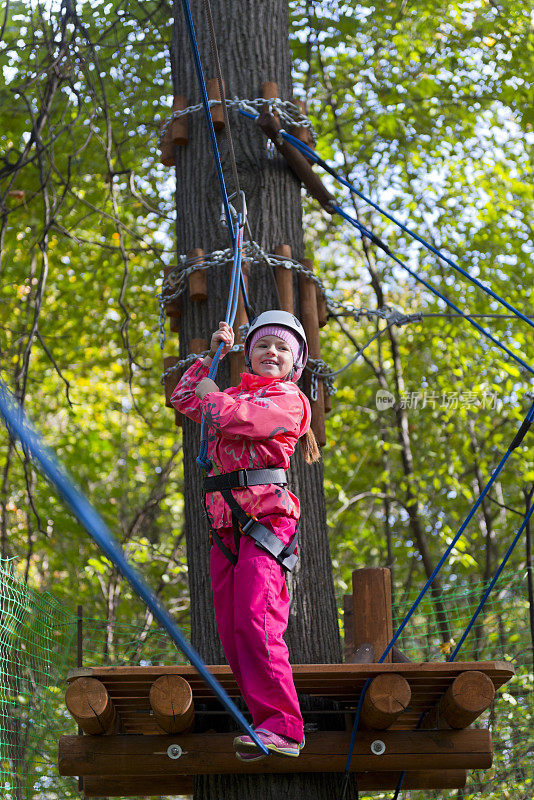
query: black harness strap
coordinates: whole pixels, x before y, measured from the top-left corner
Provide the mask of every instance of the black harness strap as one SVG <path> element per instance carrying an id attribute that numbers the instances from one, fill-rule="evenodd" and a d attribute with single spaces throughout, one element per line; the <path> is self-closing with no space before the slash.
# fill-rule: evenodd
<path id="1" fill-rule="evenodd" d="M 287 485 L 287 479 L 284 469 L 265 469 L 247 470 L 243 469 L 220 475 L 210 476 L 204 479 L 204 486 L 205 492 L 219 491 L 232 512 L 234 539 L 238 553 L 240 544 L 239 527 L 244 535 L 248 535 L 253 538 L 257 545 L 274 557 L 286 571 L 291 571 L 295 566 L 298 558 L 294 551 L 296 547 L 298 538 L 298 528 L 287 546 L 269 529 L 244 511 L 231 492 L 231 488 L 241 488 L 249 486 L 272 484 Z M 216 531 L 212 529 L 213 541 L 234 567 L 239 559 L 224 544 Z"/>

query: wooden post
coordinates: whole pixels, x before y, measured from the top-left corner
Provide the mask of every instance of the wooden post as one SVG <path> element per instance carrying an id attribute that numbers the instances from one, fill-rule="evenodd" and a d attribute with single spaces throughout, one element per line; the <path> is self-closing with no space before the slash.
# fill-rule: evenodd
<path id="1" fill-rule="evenodd" d="M 210 106 L 210 113 L 212 118 L 214 129 L 217 131 L 221 130 L 225 127 L 224 116 L 222 105 L 222 102 L 218 105 Z M 220 93 L 219 86 L 217 78 L 214 78 L 207 81 L 207 91 L 208 99 L 220 101 L 222 100 Z M 226 90 L 225 84 L 223 80 L 223 89 Z"/>
<path id="2" fill-rule="evenodd" d="M 343 619 L 344 641 L 344 660 L 347 661 L 354 651 L 354 633 L 353 610 L 353 595 L 343 595 Z"/>
<path id="3" fill-rule="evenodd" d="M 157 723 L 166 733 L 177 733 L 190 730 L 194 721 L 194 707 L 191 686 L 186 680 L 177 675 L 166 675 L 160 677 L 152 684 L 149 694 L 149 701 Z"/>
<path id="4" fill-rule="evenodd" d="M 408 706 L 411 699 L 411 691 L 407 680 L 401 675 L 394 673 L 384 673 L 374 677 L 366 692 L 362 708 L 362 722 L 367 728 L 380 729 L 388 729 Z"/>
<path id="5" fill-rule="evenodd" d="M 170 128 L 170 139 L 174 145 L 183 146 L 187 145 L 188 141 L 188 115 L 181 115 L 181 116 L 173 119 Z M 176 95 L 173 100 L 172 111 L 182 111 L 187 108 L 188 103 L 186 95 Z"/>
<path id="6" fill-rule="evenodd" d="M 320 344 L 315 283 L 304 275 L 299 273 L 300 314 L 302 324 L 305 330 L 310 358 L 320 359 Z M 317 399 L 312 401 L 310 396 L 311 382 L 311 374 L 305 370 L 304 375 L 304 382 L 306 394 L 310 397 L 310 402 L 312 410 L 312 429 L 320 446 L 324 446 L 326 442 L 324 403 L 324 386 L 321 380 L 317 380 Z M 308 270 L 312 271 L 312 262 L 308 259 L 303 259 L 301 263 Z"/>
<path id="7" fill-rule="evenodd" d="M 79 677 L 67 687 L 65 698 L 67 707 L 74 718 L 85 734 L 98 735 L 108 732 L 113 728 L 116 718 L 115 708 L 104 685 L 96 679 L 88 677 Z"/>
<path id="8" fill-rule="evenodd" d="M 494 700 L 495 692 L 494 684 L 488 676 L 479 671 L 466 671 L 457 676 L 441 699 L 439 706 L 439 715 L 444 718 L 450 727 L 454 729 L 466 728 L 486 710 Z"/>
<path id="9" fill-rule="evenodd" d="M 354 647 L 356 648 L 365 643 L 371 644 L 374 650 L 374 662 L 378 661 L 393 636 L 391 597 L 391 577 L 390 570 L 386 568 L 363 568 L 352 572 L 354 612 Z M 386 658 L 384 663 L 391 663 L 391 651 Z"/>
<path id="10" fill-rule="evenodd" d="M 77 667 L 82 669 L 83 663 L 83 606 L 78 604 L 77 609 Z M 83 790 L 83 776 L 78 776 L 78 788 L 81 793 Z M 82 735 L 82 729 L 80 725 L 78 725 L 78 735 Z"/>
<path id="11" fill-rule="evenodd" d="M 232 386 L 237 386 L 240 381 L 240 374 L 245 371 L 245 361 L 243 352 L 229 353 L 230 363 L 230 380 Z M 235 336 L 235 343 L 240 344 L 239 333 L 239 327 L 248 321 L 241 291 L 239 295 L 237 310 L 233 328 Z M 242 267 L 243 279 L 248 294 L 249 270 L 249 266 L 248 262 L 243 262 Z"/>
<path id="12" fill-rule="evenodd" d="M 293 279 L 293 270 L 280 266 L 275 266 L 275 277 L 281 305 L 281 309 L 289 313 L 294 314 Z M 292 253 L 290 245 L 282 244 L 275 247 L 275 255 L 281 256 L 285 258 L 291 258 Z"/>
<path id="13" fill-rule="evenodd" d="M 189 275 L 189 291 L 191 300 L 197 302 L 205 301 L 207 298 L 207 273 L 206 269 L 200 269 L 193 272 Z M 187 258 L 192 260 L 194 258 L 199 265 L 203 263 L 203 258 L 205 254 L 203 249 L 198 248 L 193 248 L 187 252 Z"/>

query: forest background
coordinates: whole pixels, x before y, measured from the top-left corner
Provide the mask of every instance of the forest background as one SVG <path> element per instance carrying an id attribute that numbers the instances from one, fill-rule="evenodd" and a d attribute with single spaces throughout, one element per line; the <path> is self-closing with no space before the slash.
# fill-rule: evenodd
<path id="1" fill-rule="evenodd" d="M 64 3 L 10 2 L 1 17 L 0 227 L 0 342 L 2 375 L 180 625 L 187 627 L 189 610 L 187 563 L 183 533 L 183 458 L 180 433 L 163 399 L 158 295 L 164 267 L 175 262 L 173 170 L 160 165 L 157 144 L 159 125 L 168 115 L 173 95 L 168 54 L 172 15 L 168 1 Z M 379 4 L 333 2 L 290 2 L 295 96 L 306 100 L 317 139 L 317 151 L 347 178 L 527 315 L 533 315 L 532 229 L 534 113 L 532 101 L 533 6 L 523 2 L 386 2 Z M 323 456 L 333 570 L 340 608 L 354 567 L 378 565 L 392 568 L 396 601 L 402 604 L 425 578 L 424 551 L 435 564 L 507 448 L 527 410 L 531 377 L 352 229 L 324 213 L 303 195 L 305 238 L 314 269 L 339 305 L 321 334 L 323 358 L 333 370 L 342 367 L 385 321 L 357 310 L 390 307 L 422 318 L 388 330 L 337 380 Z M 65 609 L 83 603 L 87 615 L 106 621 L 105 654 L 112 658 L 115 621 L 147 631 L 152 620 L 18 447 L 3 433 L 0 446 L 0 554 L 33 589 L 50 592 Z M 475 591 L 493 574 L 533 497 L 534 452 L 527 436 L 453 552 L 441 580 L 446 589 Z M 427 281 L 472 315 L 530 364 L 533 360 L 532 330 L 365 205 L 327 181 L 345 206 Z M 508 575 L 525 575 L 527 554 L 523 539 L 513 555 Z M 392 393 L 395 407 L 377 407 L 378 390 Z M 527 590 L 518 602 L 524 621 L 528 616 Z M 465 658 L 476 654 L 477 637 L 466 644 Z M 528 638 L 525 658 L 530 660 L 533 644 Z M 417 497 L 417 520 L 410 512 Z"/>

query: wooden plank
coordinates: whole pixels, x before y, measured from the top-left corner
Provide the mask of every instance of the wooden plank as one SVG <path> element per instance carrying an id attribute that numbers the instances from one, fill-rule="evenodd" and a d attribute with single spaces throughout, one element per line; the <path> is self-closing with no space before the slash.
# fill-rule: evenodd
<path id="1" fill-rule="evenodd" d="M 413 729 L 417 723 L 420 715 L 437 704 L 457 676 L 464 672 L 481 671 L 490 678 L 496 690 L 515 674 L 510 662 L 410 663 L 375 664 L 293 665 L 293 673 L 298 693 L 312 696 L 333 698 L 344 705 L 344 710 L 354 710 L 365 681 L 378 675 L 398 673 L 408 681 L 412 695 L 410 706 L 392 725 L 392 730 Z M 166 674 L 182 676 L 190 684 L 195 702 L 212 703 L 215 709 L 221 709 L 219 702 L 202 680 L 194 668 L 188 665 L 133 667 L 98 667 L 73 670 L 68 675 L 69 682 L 78 677 L 85 676 L 97 678 L 103 682 L 121 719 L 125 733 L 154 733 L 158 730 L 153 719 L 146 719 L 150 709 L 148 697 L 151 685 L 159 677 Z M 224 665 L 213 665 L 208 668 L 216 676 L 230 696 L 239 697 L 239 691 L 229 667 Z M 142 712 L 144 716 L 140 718 L 137 712 Z"/>
<path id="2" fill-rule="evenodd" d="M 291 759 L 275 756 L 253 763 L 241 762 L 236 759 L 233 748 L 234 734 L 205 733 L 201 734 L 179 734 L 160 736 L 62 736 L 59 743 L 59 771 L 61 775 L 94 775 L 129 776 L 134 770 L 145 775 L 176 774 L 220 774 L 290 772 L 344 772 L 351 731 L 325 731 L 309 734 L 300 758 Z M 358 732 L 350 771 L 384 771 L 440 769 L 486 769 L 492 764 L 492 746 L 490 733 L 485 728 L 453 731 L 404 731 Z M 180 744 L 183 752 L 180 758 L 170 759 L 167 753 L 168 746 Z M 370 746 L 378 738 L 386 745 L 383 754 L 376 756 Z"/>
<path id="3" fill-rule="evenodd" d="M 149 777 L 138 775 L 118 778 L 108 776 L 86 777 L 84 781 L 84 792 L 86 797 L 138 797 L 176 795 L 187 795 L 193 793 L 193 776 L 176 775 L 172 776 L 157 776 Z M 467 774 L 465 770 L 416 770 L 406 772 L 402 789 L 459 789 L 465 786 Z M 400 773 L 361 772 L 355 774 L 359 790 L 367 790 L 394 789 L 398 783 Z"/>

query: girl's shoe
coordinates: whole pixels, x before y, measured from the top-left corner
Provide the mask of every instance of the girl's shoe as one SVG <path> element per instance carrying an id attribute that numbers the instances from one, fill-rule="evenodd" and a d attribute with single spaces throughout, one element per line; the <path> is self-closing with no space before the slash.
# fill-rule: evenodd
<path id="1" fill-rule="evenodd" d="M 267 755 L 263 753 L 258 751 L 256 746 L 256 753 L 248 752 L 241 752 L 237 749 L 235 754 L 237 759 L 243 762 L 250 763 L 262 760 L 267 758 Z"/>
<path id="2" fill-rule="evenodd" d="M 305 743 L 305 737 L 300 745 L 297 741 L 261 728 L 257 728 L 255 732 L 260 740 L 271 753 L 289 757 L 298 757 Z M 241 754 L 254 754 L 263 758 L 263 754 L 258 754 L 258 749 L 252 738 L 246 735 L 242 735 L 234 738 L 234 747 L 239 758 Z"/>

